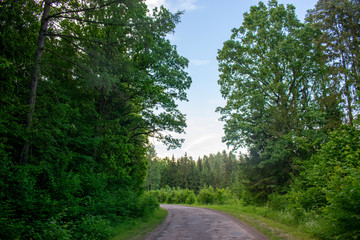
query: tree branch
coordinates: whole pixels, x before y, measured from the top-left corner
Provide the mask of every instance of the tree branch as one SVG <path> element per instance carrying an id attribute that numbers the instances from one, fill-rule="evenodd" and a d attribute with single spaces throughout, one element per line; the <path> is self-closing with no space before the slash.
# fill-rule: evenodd
<path id="1" fill-rule="evenodd" d="M 47 33 L 44 35 L 49 36 L 53 36 L 62 38 L 66 39 L 64 38 L 70 38 L 80 40 L 86 40 L 94 43 L 103 44 L 108 44 L 110 43 L 106 43 L 99 40 L 90 39 L 82 37 L 72 36 L 74 35 L 68 35 L 52 33 Z"/>
<path id="2" fill-rule="evenodd" d="M 119 24 L 110 22 L 102 22 L 90 20 L 86 20 L 81 18 L 76 17 L 60 16 L 56 18 L 62 18 L 67 19 L 76 20 L 80 22 L 83 22 L 97 24 L 101 24 L 115 26 L 124 26 L 123 24 Z"/>
<path id="3" fill-rule="evenodd" d="M 51 15 L 48 16 L 48 19 L 52 18 L 56 18 L 64 14 L 73 13 L 77 13 L 81 12 L 90 11 L 103 8 L 104 7 L 109 6 L 115 3 L 120 3 L 123 1 L 119 0 L 115 0 L 99 6 L 95 6 L 90 8 L 86 8 L 75 10 L 70 10 L 62 12 L 61 12 Z"/>

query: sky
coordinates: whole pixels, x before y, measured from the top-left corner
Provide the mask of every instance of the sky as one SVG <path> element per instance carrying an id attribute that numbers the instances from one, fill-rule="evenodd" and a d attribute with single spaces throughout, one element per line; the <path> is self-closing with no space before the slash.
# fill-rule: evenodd
<path id="1" fill-rule="evenodd" d="M 192 86 L 187 92 L 189 101 L 179 103 L 179 110 L 186 114 L 187 122 L 186 134 L 179 135 L 186 140 L 181 148 L 173 150 L 167 150 L 166 146 L 152 138 L 150 142 L 154 145 L 158 156 L 162 158 L 174 156 L 178 158 L 186 154 L 195 160 L 205 155 L 215 154 L 220 151 L 227 150 L 233 150 L 221 141 L 224 134 L 223 127 L 224 123 L 219 120 L 220 114 L 215 112 L 216 107 L 225 106 L 225 100 L 221 97 L 219 85 L 217 83 L 219 77 L 218 64 L 216 59 L 218 50 L 222 48 L 224 42 L 230 39 L 232 29 L 240 27 L 242 23 L 244 13 L 249 11 L 250 7 L 258 4 L 259 0 L 146 0 L 146 3 L 150 9 L 156 6 L 162 5 L 169 9 L 171 12 L 184 11 L 180 22 L 175 29 L 175 33 L 168 36 L 172 44 L 177 46 L 177 50 L 179 54 L 190 60 L 189 66 L 186 70 L 192 78 Z M 277 0 L 281 4 L 293 4 L 296 8 L 297 17 L 303 22 L 307 10 L 313 8 L 318 0 Z M 247 150 L 243 149 L 240 151 L 244 152 Z"/>

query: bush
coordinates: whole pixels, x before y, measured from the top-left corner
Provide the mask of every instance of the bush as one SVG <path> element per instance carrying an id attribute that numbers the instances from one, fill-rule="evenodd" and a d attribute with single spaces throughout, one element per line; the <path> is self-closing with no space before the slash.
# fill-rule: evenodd
<path id="1" fill-rule="evenodd" d="M 168 191 L 165 189 L 161 189 L 159 190 L 153 191 L 157 193 L 156 195 L 158 199 L 158 202 L 163 203 L 165 203 L 167 199 Z"/>
<path id="2" fill-rule="evenodd" d="M 137 205 L 138 209 L 137 209 L 140 214 L 144 216 L 146 216 L 152 213 L 157 209 L 159 208 L 159 203 L 157 198 L 149 193 L 146 192 L 140 197 L 139 202 Z"/>
<path id="3" fill-rule="evenodd" d="M 172 191 L 167 194 L 166 203 L 175 203 L 176 195 L 175 191 Z"/>
<path id="4" fill-rule="evenodd" d="M 235 204 L 239 202 L 238 198 L 233 194 L 229 188 L 225 188 L 227 189 L 216 189 L 216 203 L 221 205 L 228 204 Z"/>
<path id="5" fill-rule="evenodd" d="M 189 190 L 187 189 L 180 189 L 179 187 L 175 190 L 175 203 L 185 203 L 186 201 L 187 195 L 188 197 Z"/>
<path id="6" fill-rule="evenodd" d="M 294 181 L 288 193 L 284 198 L 288 200 L 286 208 L 291 214 L 300 218 L 304 216 L 309 212 L 315 212 L 320 215 L 321 228 L 317 230 L 321 238 L 336 239 L 355 239 L 360 238 L 360 210 L 359 206 L 360 198 L 360 131 L 355 128 L 347 126 L 343 126 L 330 134 L 329 142 L 322 146 L 318 153 L 311 158 L 309 162 L 303 164 L 303 170 L 300 174 Z M 282 202 L 276 203 L 280 199 L 275 197 L 271 202 L 276 208 Z"/>
<path id="7" fill-rule="evenodd" d="M 216 195 L 213 188 L 211 186 L 206 188 L 201 189 L 197 197 L 197 202 L 201 204 L 212 204 L 214 203 L 216 199 Z"/>
<path id="8" fill-rule="evenodd" d="M 77 223 L 76 230 L 74 235 L 75 239 L 83 239 L 94 240 L 109 239 L 111 230 L 110 226 L 110 222 L 108 220 L 104 219 L 100 216 L 86 215 L 78 222 Z"/>
<path id="9" fill-rule="evenodd" d="M 194 204 L 196 201 L 201 204 L 235 204 L 239 202 L 239 199 L 233 194 L 229 188 L 223 189 L 216 189 L 216 192 L 211 186 L 201 189 L 197 197 L 193 190 L 185 189 L 179 189 L 181 188 L 173 189 L 167 188 L 163 189 L 150 191 L 150 194 L 158 199 L 158 201 L 164 203 L 164 202 L 168 203 L 185 204 Z"/>
<path id="10" fill-rule="evenodd" d="M 269 201 L 267 202 L 267 206 L 275 210 L 284 210 L 286 206 L 288 203 L 288 197 L 286 195 L 282 195 L 275 193 L 270 195 L 269 196 Z"/>
<path id="11" fill-rule="evenodd" d="M 196 201 L 196 196 L 194 192 L 192 190 L 187 197 L 185 202 L 186 204 L 190 204 L 190 205 L 195 203 Z"/>
<path id="12" fill-rule="evenodd" d="M 360 210 L 359 206 L 360 200 L 360 169 L 359 167 L 352 169 L 345 169 L 338 167 L 335 169 L 336 175 L 332 177 L 331 181 L 326 192 L 327 197 L 329 204 L 323 209 L 323 213 L 328 226 L 332 226 L 327 232 L 339 239 L 360 239 Z"/>

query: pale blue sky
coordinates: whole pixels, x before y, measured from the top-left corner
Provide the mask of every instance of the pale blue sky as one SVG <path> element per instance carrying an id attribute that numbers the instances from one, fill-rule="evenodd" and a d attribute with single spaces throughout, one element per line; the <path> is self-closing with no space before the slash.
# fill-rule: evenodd
<path id="1" fill-rule="evenodd" d="M 226 145 L 220 140 L 223 135 L 223 123 L 217 120 L 221 116 L 215 110 L 217 106 L 222 106 L 226 103 L 222 98 L 219 91 L 219 87 L 217 83 L 219 72 L 216 58 L 218 49 L 221 49 L 224 42 L 230 38 L 231 33 L 231 29 L 241 26 L 244 13 L 249 11 L 250 6 L 258 4 L 259 0 L 145 0 L 149 7 L 163 5 L 173 12 L 180 10 L 186 10 L 175 30 L 175 34 L 168 36 L 172 43 L 177 46 L 179 54 L 189 59 L 191 64 L 187 70 L 193 81 L 191 88 L 188 91 L 188 96 L 189 102 L 179 103 L 179 109 L 187 115 L 187 125 L 186 134 L 181 136 L 186 140 L 181 149 L 171 150 L 167 151 L 166 147 L 157 142 L 152 140 L 156 147 L 156 151 L 160 157 L 170 156 L 180 157 L 186 153 L 196 159 L 200 156 L 206 155 L 227 149 Z M 318 0 L 277 0 L 282 4 L 293 4 L 296 8 L 296 12 L 299 19 L 303 21 L 307 10 L 313 8 Z"/>

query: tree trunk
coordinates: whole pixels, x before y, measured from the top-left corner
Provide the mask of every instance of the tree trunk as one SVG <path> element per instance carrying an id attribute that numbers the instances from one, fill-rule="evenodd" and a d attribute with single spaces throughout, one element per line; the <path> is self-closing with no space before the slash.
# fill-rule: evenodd
<path id="1" fill-rule="evenodd" d="M 31 82 L 29 99 L 28 101 L 29 109 L 27 114 L 26 125 L 27 134 L 29 134 L 32 124 L 35 106 L 36 97 L 38 84 L 40 75 L 40 62 L 43 52 L 44 45 L 45 41 L 45 34 L 47 30 L 48 26 L 50 9 L 51 8 L 52 0 L 45 0 L 45 3 L 41 19 L 41 24 L 38 38 L 37 49 L 34 56 L 34 64 L 33 69 L 31 75 Z M 29 159 L 30 141 L 27 139 L 23 149 L 23 152 L 21 158 L 21 163 L 27 164 Z"/>
<path id="2" fill-rule="evenodd" d="M 344 88 L 346 97 L 349 122 L 348 124 L 351 126 L 353 126 L 353 114 L 352 99 L 351 92 L 350 88 L 351 88 L 350 76 L 347 75 L 346 71 L 347 67 L 346 60 L 344 54 L 345 53 L 341 53 L 342 63 L 344 70 L 345 90 Z"/>

